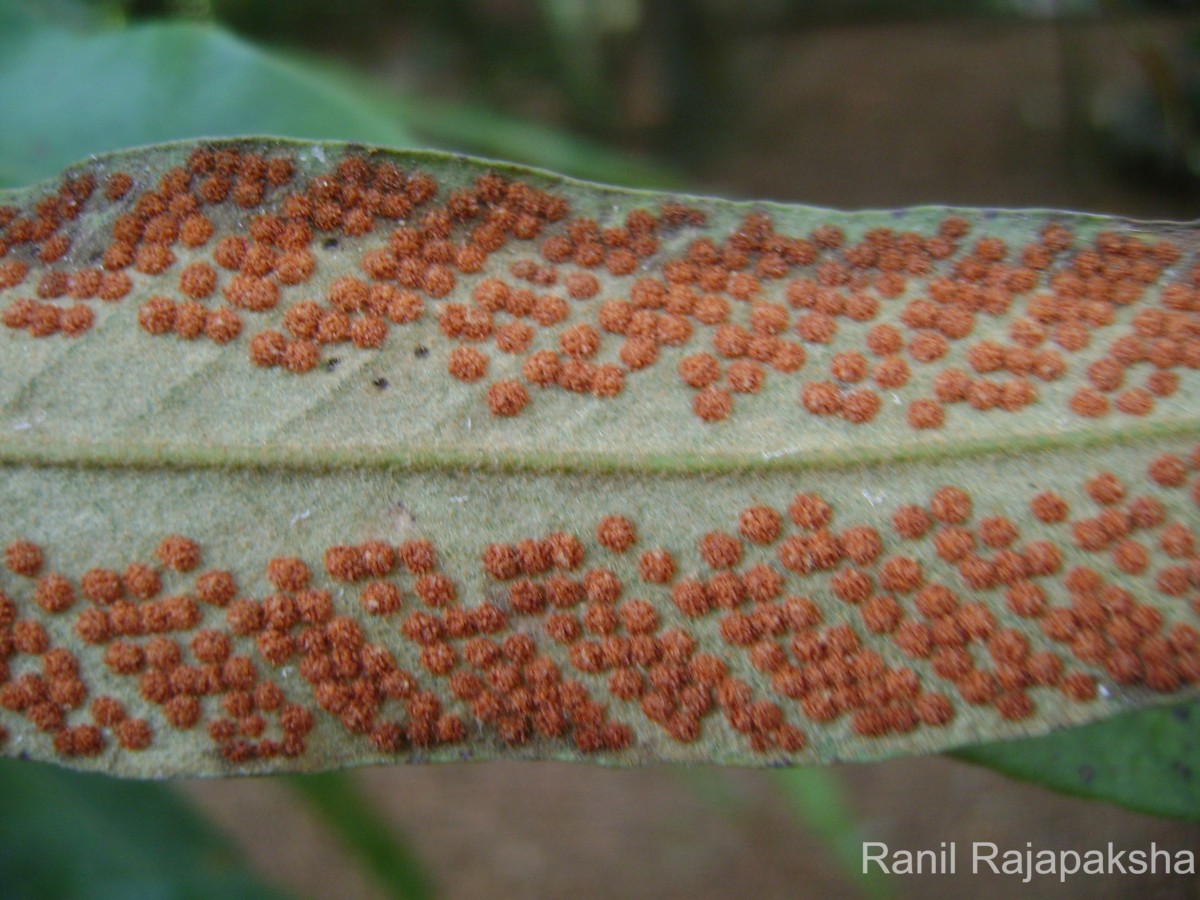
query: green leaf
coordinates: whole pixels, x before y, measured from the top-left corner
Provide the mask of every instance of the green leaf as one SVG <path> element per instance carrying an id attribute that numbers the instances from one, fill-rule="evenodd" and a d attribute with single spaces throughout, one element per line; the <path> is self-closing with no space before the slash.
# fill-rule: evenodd
<path id="1" fill-rule="evenodd" d="M 1169 708 L 1145 710 L 1118 716 L 1103 722 L 1032 739 L 973 747 L 955 752 L 959 758 L 1068 793 L 1113 802 L 1147 813 L 1200 822 L 1200 786 L 1196 770 L 1200 754 L 1200 710 L 1194 704 Z"/>
<path id="2" fill-rule="evenodd" d="M 310 771 L 349 764 L 504 757 L 774 765 L 870 760 L 1025 737 L 1193 697 L 1200 674 L 1196 539 L 1199 329 L 1195 227 L 1053 211 L 915 209 L 857 213 L 626 191 L 464 157 L 260 139 L 153 147 L 99 157 L 68 170 L 62 182 L 6 194 L 0 301 L 0 521 L 4 521 L 2 750 L 130 776 Z"/>
<path id="3" fill-rule="evenodd" d="M 357 855 L 371 874 L 387 889 L 390 897 L 414 899 L 435 896 L 423 866 L 404 842 L 395 835 L 392 827 L 382 816 L 351 775 L 343 772 L 325 772 L 291 777 L 289 783 L 306 805 L 319 816 L 346 848 Z"/>
<path id="4" fill-rule="evenodd" d="M 49 177 L 76 159 L 124 147 L 192 137 L 213 137 L 251 132 L 310 138 L 329 138 L 401 146 L 413 144 L 413 137 L 395 113 L 362 96 L 358 84 L 329 72 L 318 72 L 247 43 L 214 25 L 180 22 L 151 23 L 91 31 L 77 31 L 45 24 L 4 0 L 0 14 L 6 14 L 0 33 L 0 120 L 6 124 L 0 136 L 0 184 L 17 185 Z"/>
<path id="5" fill-rule="evenodd" d="M 624 154 L 575 135 L 476 106 L 394 95 L 354 70 L 322 60 L 260 49 L 211 24 L 180 22 L 119 26 L 69 6 L 36 15 L 13 0 L 0 0 L 0 112 L 11 125 L 0 137 L 0 186 L 16 186 L 50 176 L 77 158 L 121 147 L 195 136 L 221 136 L 256 131 L 310 138 L 324 137 L 400 146 L 430 145 L 509 158 L 578 176 L 633 186 L 675 187 L 681 177 L 665 166 Z"/>
<path id="6" fill-rule="evenodd" d="M 228 842 L 167 786 L 123 782 L 51 766 L 33 766 L 13 760 L 0 760 L 0 879 L 6 897 L 21 900 L 29 898 L 157 898 L 266 898 L 287 896 L 254 875 Z"/>
<path id="7" fill-rule="evenodd" d="M 866 897 L 885 898 L 890 896 L 888 881 L 880 872 L 862 870 L 863 837 L 858 826 L 838 773 L 834 770 L 795 769 L 778 773 L 779 784 L 789 798 L 798 818 L 825 843 L 838 859 L 844 872 L 857 883 Z"/>

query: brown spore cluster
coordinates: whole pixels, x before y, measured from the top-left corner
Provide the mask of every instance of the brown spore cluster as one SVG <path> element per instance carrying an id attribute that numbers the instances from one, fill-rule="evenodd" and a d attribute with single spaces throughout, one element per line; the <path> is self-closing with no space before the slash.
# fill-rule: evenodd
<path id="1" fill-rule="evenodd" d="M 0 206 L 0 296 L 4 325 L 34 337 L 83 335 L 103 312 L 92 301 L 116 301 L 139 290 L 138 324 L 145 334 L 243 344 L 254 365 L 296 374 L 317 372 L 327 344 L 368 352 L 386 346 L 394 330 L 436 320 L 450 377 L 476 387 L 480 403 L 498 418 L 517 418 L 547 388 L 601 401 L 619 398 L 657 365 L 675 374 L 698 421 L 719 424 L 780 377 L 794 386 L 794 414 L 868 426 L 883 414 L 885 395 L 898 396 L 908 428 L 935 431 L 954 421 L 955 409 L 1012 414 L 1043 402 L 1044 386 L 1072 372 L 1080 385 L 1062 404 L 1074 417 L 1144 416 L 1179 389 L 1181 374 L 1200 365 L 1200 263 L 1187 233 L 1162 238 L 1120 224 L 1080 239 L 1066 214 L 1017 242 L 987 234 L 987 218 L 948 214 L 927 231 L 874 227 L 851 238 L 854 217 L 833 215 L 801 234 L 784 233 L 766 212 L 749 212 L 733 228 L 714 229 L 701 208 L 679 203 L 626 210 L 604 222 L 574 213 L 566 199 L 520 178 L 485 172 L 466 184 L 444 184 L 427 172 L 401 168 L 382 155 L 348 150 L 323 170 L 243 145 L 199 146 L 186 162 L 143 184 L 125 172 L 75 173 L 25 208 Z M 102 247 L 82 246 L 79 215 L 107 205 L 112 226 Z M 322 278 L 330 264 L 342 275 Z"/>
<path id="2" fill-rule="evenodd" d="M 0 729 L 33 736 L 60 758 L 143 751 L 181 732 L 207 736 L 214 754 L 231 766 L 307 754 L 313 728 L 340 730 L 370 753 L 418 758 L 437 748 L 482 746 L 621 755 L 642 745 L 683 748 L 712 737 L 767 760 L 801 755 L 826 728 L 867 740 L 950 726 L 964 705 L 1012 723 L 1030 720 L 1043 702 L 1089 703 L 1124 689 L 1175 695 L 1200 683 L 1200 559 L 1191 513 L 1200 499 L 1200 450 L 1190 454 L 1160 453 L 1134 478 L 1094 470 L 1064 495 L 1049 489 L 1024 496 L 1027 511 L 984 509 L 970 491 L 949 483 L 898 505 L 871 523 L 846 519 L 834 498 L 803 490 L 778 503 L 751 501 L 724 521 L 698 523 L 692 546 L 664 547 L 618 511 L 577 529 L 509 537 L 483 545 L 475 572 L 447 572 L 434 542 L 369 540 L 328 546 L 315 560 L 284 553 L 263 561 L 262 590 L 252 593 L 187 535 L 163 535 L 149 560 L 113 560 L 75 574 L 56 569 L 53 548 L 19 537 L 5 545 L 0 612 Z"/>

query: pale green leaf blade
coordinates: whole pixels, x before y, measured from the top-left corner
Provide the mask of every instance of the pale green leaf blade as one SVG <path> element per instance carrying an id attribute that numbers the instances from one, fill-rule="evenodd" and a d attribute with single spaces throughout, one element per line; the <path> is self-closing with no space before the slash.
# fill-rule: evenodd
<path id="1" fill-rule="evenodd" d="M 392 759 L 564 758 L 628 764 L 662 760 L 765 764 L 869 760 L 1021 737 L 1193 696 L 1200 673 L 1195 536 L 1198 348 L 1195 227 L 1062 212 L 919 209 L 858 213 L 624 191 L 464 157 L 278 141 L 245 141 L 213 146 L 169 145 L 97 158 L 66 173 L 56 234 L 45 224 L 54 185 L 9 194 L 0 343 L 0 509 L 10 533 L 42 548 L 42 566 L 20 542 L 7 549 L 8 683 L 0 691 L 6 750 L 134 776 L 307 770 Z M 130 192 L 108 200 L 117 172 L 131 176 Z M 227 571 L 235 588 L 216 590 L 211 571 Z M 96 698 L 120 701 L 126 725 Z"/>

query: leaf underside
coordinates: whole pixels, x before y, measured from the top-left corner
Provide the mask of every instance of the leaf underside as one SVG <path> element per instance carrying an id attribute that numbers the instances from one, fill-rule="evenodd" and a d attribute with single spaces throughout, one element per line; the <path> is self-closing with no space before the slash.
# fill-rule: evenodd
<path id="1" fill-rule="evenodd" d="M 617 765 L 667 760 L 763 765 L 871 760 L 1033 735 L 1195 695 L 1200 669 L 1195 541 L 1200 330 L 1196 227 L 1062 212 L 927 208 L 857 213 L 617 190 L 484 161 L 434 154 L 260 139 L 153 146 L 87 160 L 53 183 L 0 195 L 0 512 L 6 548 L 0 579 L 0 751 L 133 777 L 299 771 L 394 760 L 583 759 Z"/>

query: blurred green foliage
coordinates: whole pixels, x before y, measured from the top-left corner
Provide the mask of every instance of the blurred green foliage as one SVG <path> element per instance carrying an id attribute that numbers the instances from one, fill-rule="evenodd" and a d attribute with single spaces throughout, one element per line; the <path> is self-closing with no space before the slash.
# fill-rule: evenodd
<path id="1" fill-rule="evenodd" d="M 52 175 L 85 155 L 124 147 L 183 138 L 257 133 L 334 138 L 395 145 L 411 144 L 412 136 L 398 116 L 382 115 L 380 105 L 345 81 L 322 75 L 268 54 L 212 26 L 166 22 L 127 28 L 75 28 L 56 25 L 6 1 L 0 4 L 0 122 L 0 179 L 12 185 L 27 184 Z"/>
<path id="2" fill-rule="evenodd" d="M 430 879 L 422 864 L 378 811 L 376 806 L 360 787 L 353 773 L 342 771 L 328 772 L 286 777 L 287 782 L 309 809 L 319 817 L 345 849 L 354 855 L 387 893 L 398 900 L 422 900 L 435 895 Z"/>
<path id="3" fill-rule="evenodd" d="M 816 834 L 833 854 L 847 874 L 853 876 L 865 896 L 877 900 L 890 896 L 889 880 L 877 871 L 864 872 L 862 866 L 862 847 L 863 837 L 840 779 L 835 770 L 819 769 L 795 769 L 776 772 L 776 778 L 799 818 L 809 830 Z"/>
<path id="4" fill-rule="evenodd" d="M 62 0 L 0 0 L 0 142 L 0 185 L 26 184 L 48 176 L 86 155 L 120 147 L 192 137 L 256 134 L 349 140 L 400 147 L 430 147 L 496 156 L 581 177 L 633 186 L 677 187 L 681 178 L 667 166 L 651 163 L 574 135 L 509 116 L 481 105 L 402 96 L 383 88 L 347 64 L 304 50 L 270 50 L 255 45 L 214 21 L 130 17 L 123 6 L 102 2 L 83 4 Z M 289 7 L 281 22 L 295 21 L 295 9 Z"/>
<path id="5" fill-rule="evenodd" d="M 1139 15 L 1197 11 L 1195 0 L 505 0 L 344 0 L 336 4 L 317 0 L 27 0 L 50 21 L 90 32 L 91 44 L 156 43 L 140 34 L 142 24 L 167 21 L 211 45 L 211 58 L 259 53 L 258 65 L 312 74 L 349 100 L 345 108 L 368 107 L 402 134 L 381 142 L 492 155 L 591 179 L 644 187 L 682 187 L 678 169 L 607 149 L 600 142 L 616 142 L 681 166 L 699 163 L 728 148 L 738 131 L 738 115 L 759 82 L 735 60 L 735 48 L 762 38 L 801 33 L 822 25 L 936 18 L 1017 20 L 1108 19 L 1125 24 L 1132 51 L 1145 70 L 1144 88 L 1122 98 L 1079 96 L 1068 101 L 1086 114 L 1070 127 L 1088 131 L 1074 136 L 1139 178 L 1165 179 L 1169 184 L 1200 183 L 1200 26 L 1170 45 L 1159 45 L 1138 28 Z M 389 72 L 389 80 L 412 85 L 403 95 L 383 90 L 360 74 L 368 69 Z M 1089 86 L 1077 81 L 1070 89 L 1086 92 Z M 372 130 L 357 120 L 358 133 Z"/>
<path id="6" fill-rule="evenodd" d="M 7 900 L 63 900 L 183 900 L 281 898 L 288 896 L 252 873 L 230 843 L 171 790 L 159 784 L 129 782 L 11 759 L 0 759 L 0 895 Z"/>
<path id="7" fill-rule="evenodd" d="M 1113 802 L 1146 813 L 1200 823 L 1200 703 L 1146 710 L 1086 726 L 1063 730 L 1042 738 L 976 746 L 954 752 L 958 758 L 995 769 L 1006 774 L 1072 794 Z"/>
<path id="8" fill-rule="evenodd" d="M 1197 12 L 1196 0 L 504 0 L 341 0 L 84 0 L 91 17 L 115 24 L 157 19 L 220 23 L 241 36 L 306 56 L 305 64 L 383 67 L 414 80 L 420 95 L 392 108 L 393 115 L 417 121 L 420 141 L 446 149 L 495 155 L 584 177 L 638 186 L 681 186 L 683 180 L 665 169 L 609 153 L 580 135 L 635 147 L 680 165 L 702 162 L 725 149 L 738 130 L 738 115 L 758 81 L 732 60 L 737 44 L 830 25 L 923 19 L 991 20 L 1113 20 L 1129 23 L 1134 52 L 1146 70 L 1143 89 L 1122 98 L 1080 96 L 1069 98 L 1081 120 L 1069 122 L 1072 141 L 1120 166 L 1133 178 L 1194 187 L 1200 185 L 1200 77 L 1193 45 L 1200 40 L 1200 26 L 1171 46 L 1157 46 L 1137 33 L 1136 20 L 1145 15 Z M 530 116 L 565 126 L 563 130 L 531 125 Z M 69 0 L 41 0 L 41 6 L 60 7 Z"/>

